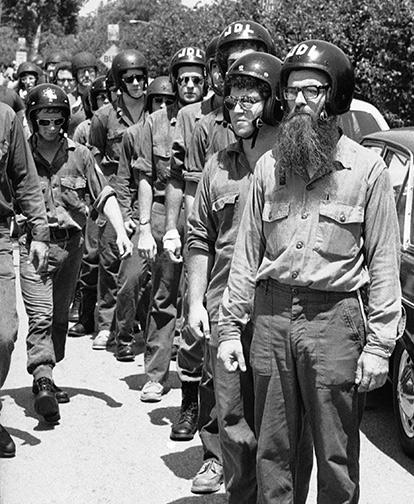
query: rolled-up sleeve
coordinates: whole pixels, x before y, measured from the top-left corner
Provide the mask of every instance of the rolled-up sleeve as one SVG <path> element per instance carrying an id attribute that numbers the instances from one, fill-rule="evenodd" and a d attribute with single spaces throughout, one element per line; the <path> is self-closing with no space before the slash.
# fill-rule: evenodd
<path id="1" fill-rule="evenodd" d="M 30 148 L 24 136 L 24 132 L 19 120 L 15 116 L 11 123 L 10 142 L 7 164 L 7 174 L 12 183 L 14 196 L 20 210 L 24 215 L 31 230 L 31 234 L 34 240 L 48 242 L 50 238 L 49 229 L 44 200 L 40 187 L 37 172 Z"/>
<path id="2" fill-rule="evenodd" d="M 101 118 L 96 115 L 92 117 L 89 136 L 89 142 L 93 155 L 99 154 L 103 157 L 105 155 L 107 136 L 107 130 L 106 126 L 102 123 Z"/>
<path id="3" fill-rule="evenodd" d="M 262 216 L 264 193 L 262 182 L 262 170 L 263 166 L 259 159 L 241 221 L 234 250 L 227 287 L 223 295 L 219 316 L 219 342 L 234 339 L 240 339 L 242 330 L 250 319 L 255 292 L 257 272 L 263 257 L 265 246 L 265 241 L 262 229 Z"/>
<path id="4" fill-rule="evenodd" d="M 116 193 L 114 189 L 108 185 L 106 179 L 89 150 L 85 148 L 83 154 L 85 157 L 85 165 L 88 188 L 94 208 L 99 212 L 102 212 L 107 200 L 110 196 L 116 196 Z"/>
<path id="5" fill-rule="evenodd" d="M 399 278 L 400 246 L 399 228 L 392 188 L 388 172 L 383 163 L 379 160 L 371 173 L 372 181 L 368 181 L 369 187 L 365 212 L 364 244 L 366 261 L 368 268 L 370 279 L 368 302 L 367 331 L 367 341 L 364 350 L 385 357 L 389 357 L 395 345 L 398 324 L 401 317 L 401 290 Z"/>
<path id="6" fill-rule="evenodd" d="M 121 147 L 119 165 L 116 180 L 116 189 L 118 200 L 124 220 L 126 220 L 131 217 L 132 213 L 131 204 L 131 192 L 135 190 L 136 192 L 135 181 L 132 172 L 132 164 L 134 160 L 138 158 L 138 152 L 136 152 L 138 144 L 138 139 L 134 139 L 130 131 L 127 129 L 123 135 Z"/>
<path id="7" fill-rule="evenodd" d="M 200 182 L 198 186 L 192 210 L 188 222 L 187 246 L 189 250 L 194 249 L 200 249 L 214 256 L 215 248 L 215 244 L 217 237 L 217 227 L 214 222 L 214 218 L 211 212 L 212 204 L 211 205 L 210 188 L 211 184 L 210 179 L 210 169 L 214 160 L 212 159 L 207 165 Z"/>
<path id="8" fill-rule="evenodd" d="M 206 153 L 206 147 L 208 139 L 205 124 L 205 120 L 202 119 L 196 123 L 192 139 L 188 148 L 188 157 L 187 168 L 184 174 L 185 181 L 198 183 L 201 179 L 201 175 L 204 169 L 206 161 L 205 155 Z"/>
<path id="9" fill-rule="evenodd" d="M 183 118 L 182 110 L 180 110 L 177 115 L 177 119 L 174 134 L 172 146 L 171 156 L 170 171 L 170 177 L 179 181 L 184 181 L 185 161 L 186 156 L 185 137 L 185 122 Z"/>

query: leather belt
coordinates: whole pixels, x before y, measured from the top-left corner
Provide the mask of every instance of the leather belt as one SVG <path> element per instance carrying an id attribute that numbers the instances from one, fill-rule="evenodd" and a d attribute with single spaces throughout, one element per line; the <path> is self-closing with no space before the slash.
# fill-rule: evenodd
<path id="1" fill-rule="evenodd" d="M 52 241 L 63 241 L 68 240 L 74 236 L 82 231 L 78 229 L 73 227 L 71 228 L 55 228 L 51 227 L 49 228 L 50 232 L 50 237 Z"/>

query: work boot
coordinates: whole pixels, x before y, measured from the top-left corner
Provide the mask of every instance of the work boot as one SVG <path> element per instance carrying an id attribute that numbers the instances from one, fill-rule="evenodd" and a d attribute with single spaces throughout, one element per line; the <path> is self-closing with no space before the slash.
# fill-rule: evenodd
<path id="1" fill-rule="evenodd" d="M 1 424 L 0 426 L 0 458 L 11 458 L 15 456 L 15 444 L 9 433 L 7 431 Z"/>
<path id="2" fill-rule="evenodd" d="M 78 322 L 79 318 L 80 311 L 81 297 L 81 292 L 79 288 L 77 286 L 75 293 L 74 298 L 70 307 L 69 314 L 69 321 L 72 322 Z"/>
<path id="3" fill-rule="evenodd" d="M 55 423 L 59 421 L 60 417 L 58 401 L 57 402 L 52 380 L 46 377 L 41 377 L 34 381 L 37 392 L 35 396 L 34 407 L 37 414 L 44 417 L 45 421 L 49 423 Z"/>
<path id="4" fill-rule="evenodd" d="M 116 359 L 119 361 L 123 362 L 127 362 L 134 361 L 135 355 L 135 354 L 132 343 L 124 343 L 118 342 L 116 346 L 115 355 Z"/>
<path id="5" fill-rule="evenodd" d="M 197 430 L 197 425 L 199 412 L 198 403 L 198 392 L 199 382 L 182 382 L 182 400 L 179 421 L 173 425 L 171 430 L 170 439 L 175 440 L 185 441 L 193 439 L 194 435 Z"/>

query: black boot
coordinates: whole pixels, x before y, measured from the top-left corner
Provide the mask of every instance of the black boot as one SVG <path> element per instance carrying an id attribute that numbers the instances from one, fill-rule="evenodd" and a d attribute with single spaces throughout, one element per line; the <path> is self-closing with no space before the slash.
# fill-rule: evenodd
<path id="1" fill-rule="evenodd" d="M 77 286 L 75 291 L 74 298 L 70 307 L 69 314 L 69 321 L 72 322 L 78 322 L 79 318 L 80 309 L 81 297 L 81 291 L 79 287 L 80 286 Z"/>
<path id="2" fill-rule="evenodd" d="M 173 425 L 171 430 L 170 439 L 184 441 L 193 439 L 194 435 L 197 430 L 197 425 L 199 412 L 198 403 L 198 392 L 199 382 L 182 382 L 182 401 L 180 415 L 178 422 Z"/>
<path id="3" fill-rule="evenodd" d="M 57 423 L 60 419 L 59 407 L 53 387 L 53 381 L 46 377 L 40 377 L 35 382 L 37 392 L 35 396 L 34 407 L 37 414 L 43 417 L 46 422 L 51 423 Z"/>
<path id="4" fill-rule="evenodd" d="M 15 444 L 9 433 L 7 431 L 1 424 L 0 426 L 0 458 L 10 458 L 15 456 Z"/>

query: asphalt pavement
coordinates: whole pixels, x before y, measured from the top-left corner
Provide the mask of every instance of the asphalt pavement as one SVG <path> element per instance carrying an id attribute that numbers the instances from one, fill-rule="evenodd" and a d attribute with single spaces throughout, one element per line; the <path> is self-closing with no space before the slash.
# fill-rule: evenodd
<path id="1" fill-rule="evenodd" d="M 0 459 L 0 504 L 223 504 L 227 503 L 224 488 L 212 495 L 196 496 L 190 492 L 191 482 L 202 463 L 202 450 L 198 435 L 191 442 L 174 442 L 169 439 L 171 424 L 178 415 L 181 397 L 180 386 L 175 369 L 175 363 L 171 363 L 170 384 L 172 388 L 159 403 L 142 403 L 139 399 L 139 391 L 145 381 L 143 362 L 143 341 L 137 344 L 137 359 L 131 363 L 117 362 L 111 351 L 92 351 L 90 337 L 68 338 L 66 359 L 55 368 L 55 382 L 70 393 L 70 403 L 60 405 L 61 419 L 57 426 L 49 426 L 40 421 L 34 410 L 30 376 L 26 373 L 25 338 L 27 331 L 27 320 L 19 295 L 18 306 L 20 318 L 19 335 L 9 375 L 0 395 L 3 404 L 2 421 L 16 441 L 16 457 L 12 459 Z M 362 426 L 361 439 L 361 504 L 414 504 L 414 461 L 409 459 L 401 452 L 396 435 L 389 386 L 371 395 Z M 307 504 L 316 504 L 316 475 L 314 470 Z"/>

